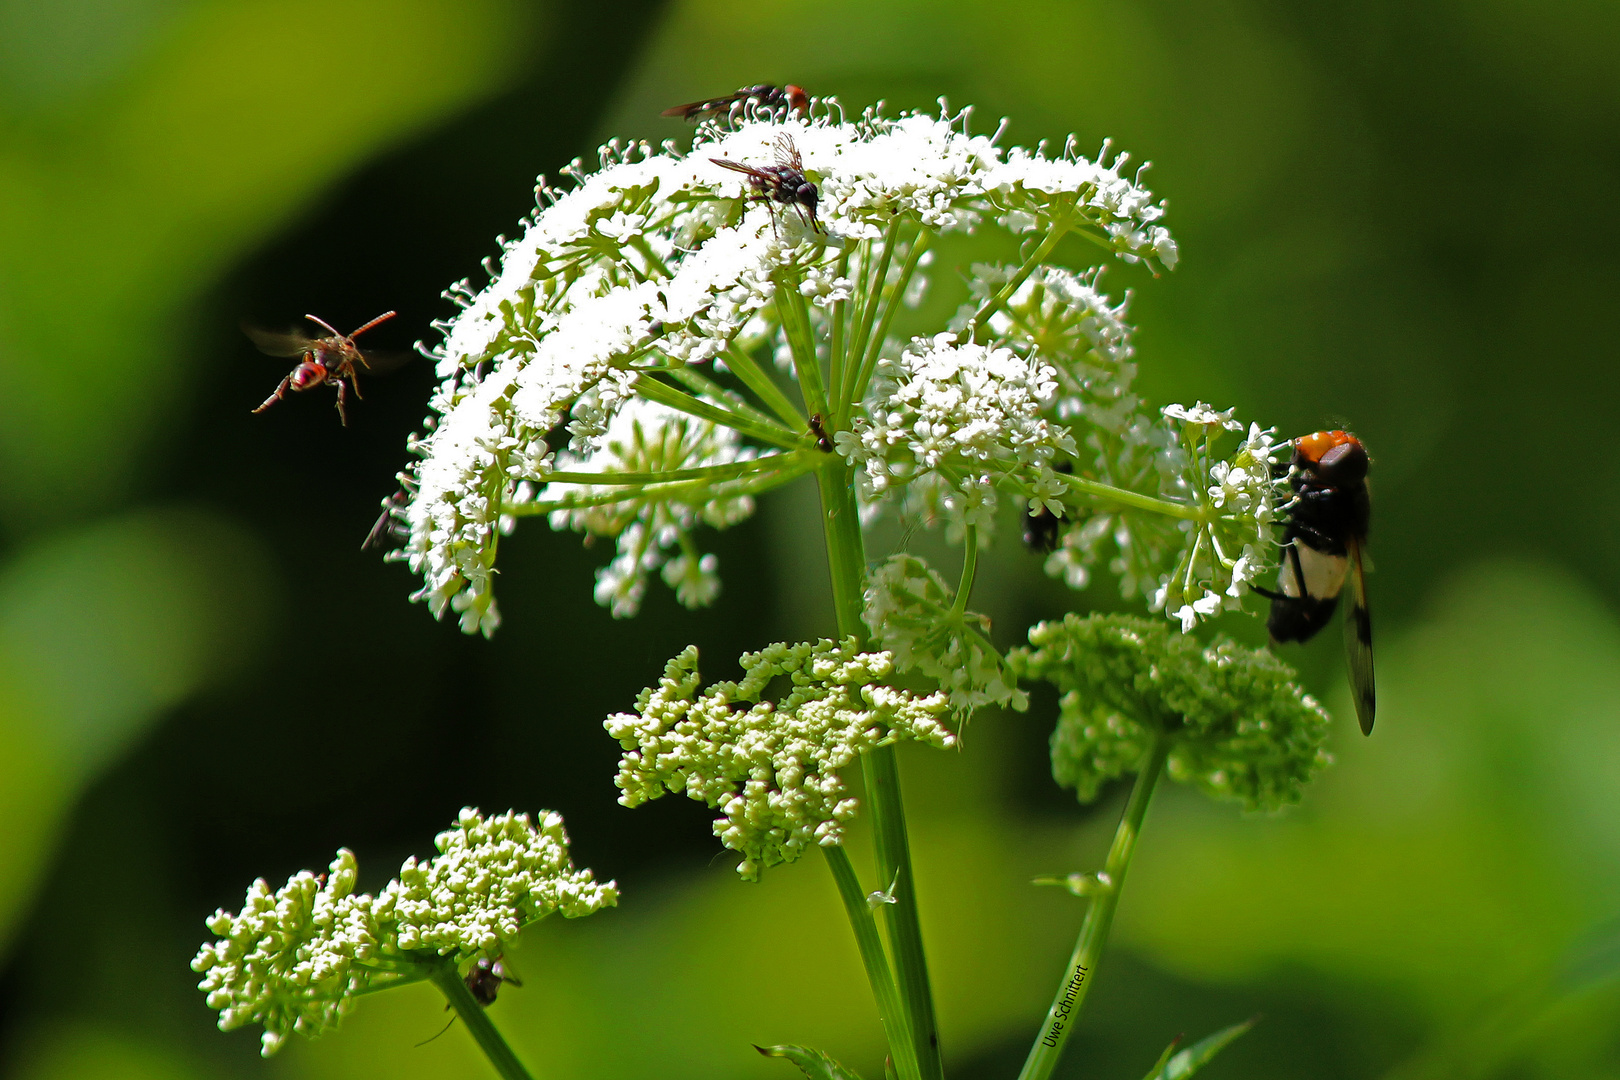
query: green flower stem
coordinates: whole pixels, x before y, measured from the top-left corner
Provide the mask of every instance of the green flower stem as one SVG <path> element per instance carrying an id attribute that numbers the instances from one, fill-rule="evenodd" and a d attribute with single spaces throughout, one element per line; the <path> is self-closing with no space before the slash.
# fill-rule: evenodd
<path id="1" fill-rule="evenodd" d="M 671 369 L 668 373 L 669 377 L 685 385 L 688 390 L 720 402 L 757 423 L 774 428 L 781 426 L 776 418 L 758 408 L 734 391 L 726 388 L 690 366 Z"/>
<path id="2" fill-rule="evenodd" d="M 903 1004 L 896 988 L 871 909 L 847 854 L 841 846 L 822 847 L 844 904 L 871 987 L 898 1075 L 905 1080 L 921 1080 Z"/>
<path id="3" fill-rule="evenodd" d="M 864 544 L 853 488 L 853 470 L 839 455 L 824 455 L 822 465 L 817 471 L 838 632 L 841 638 L 853 636 L 863 643 L 868 639 L 863 620 L 865 577 L 866 570 Z"/>
<path id="4" fill-rule="evenodd" d="M 713 481 L 730 479 L 782 466 L 784 458 L 811 457 L 811 451 L 799 450 L 793 452 L 720 465 L 650 472 L 579 472 L 557 471 L 544 474 L 545 482 L 602 486 L 641 486 L 681 481 L 704 480 Z"/>
<path id="5" fill-rule="evenodd" d="M 845 384 L 849 359 L 846 355 L 846 324 L 848 316 L 848 300 L 841 299 L 834 301 L 829 314 L 829 385 L 841 389 Z M 846 248 L 840 255 L 836 265 L 835 275 L 840 278 L 847 277 L 851 253 Z M 841 421 L 840 403 L 843 399 L 841 394 L 830 403 L 833 415 L 830 419 Z"/>
<path id="6" fill-rule="evenodd" d="M 871 341 L 864 343 L 865 352 L 851 390 L 846 399 L 846 413 L 853 410 L 864 398 L 876 368 L 893 317 L 901 303 L 921 258 L 931 245 L 933 233 L 923 228 L 913 243 Z"/>
<path id="7" fill-rule="evenodd" d="M 828 416 L 827 400 L 815 347 L 814 334 L 806 312 L 802 310 L 803 298 L 799 293 L 796 280 L 778 282 L 775 299 L 779 320 L 789 343 L 798 382 L 807 412 Z"/>
<path id="8" fill-rule="evenodd" d="M 899 232 L 900 221 L 898 217 L 892 220 L 879 244 L 881 251 L 877 265 L 868 282 L 864 281 L 857 322 L 851 340 L 851 353 L 864 359 L 882 300 L 888 271 Z M 850 398 L 854 388 L 850 385 L 839 385 L 840 408 L 851 404 Z"/>
<path id="9" fill-rule="evenodd" d="M 644 397 L 693 416 L 735 429 L 758 440 L 790 450 L 798 448 L 801 443 L 798 433 L 788 433 L 785 429 L 762 424 L 747 417 L 700 400 L 656 379 L 643 375 L 635 384 L 636 391 Z"/>
<path id="10" fill-rule="evenodd" d="M 1051 227 L 1042 241 L 1005 285 L 981 305 L 956 339 L 959 345 L 977 339 L 987 328 L 988 319 L 1002 308 L 1035 269 L 1044 263 L 1064 236 L 1074 228 L 1076 221 L 1072 209 L 1055 218 Z M 967 336 L 971 330 L 972 340 Z"/>
<path id="11" fill-rule="evenodd" d="M 961 578 L 952 607 L 946 616 L 947 620 L 960 619 L 965 613 L 976 573 L 976 564 L 978 552 L 977 526 L 967 525 L 964 531 L 964 552 Z"/>
<path id="12" fill-rule="evenodd" d="M 445 961 L 431 977 L 431 981 L 440 989 L 499 1075 L 505 1080 L 532 1080 L 531 1075 L 521 1063 L 466 986 L 455 964 Z"/>
<path id="13" fill-rule="evenodd" d="M 1170 738 L 1162 734 L 1155 739 L 1138 774 L 1106 860 L 1104 871 L 1098 877 L 1098 889 L 1085 916 L 1074 950 L 1050 1009 L 1019 1075 L 1019 1080 L 1047 1080 L 1054 1070 L 1092 984 L 1100 957 L 1107 941 L 1120 893 L 1155 786 L 1163 771 L 1170 747 Z"/>
<path id="14" fill-rule="evenodd" d="M 569 510 L 631 502 L 678 502 L 688 498 L 704 502 L 753 494 L 778 486 L 812 470 L 814 458 L 826 458 L 818 452 L 795 451 L 762 459 L 771 463 L 769 467 L 750 472 L 730 481 L 704 480 L 654 484 L 645 487 L 619 488 L 590 495 L 524 503 L 503 504 L 501 512 L 516 517 L 540 516 L 559 510 Z"/>
<path id="15" fill-rule="evenodd" d="M 793 431 L 800 431 L 806 428 L 806 419 L 804 415 L 770 375 L 750 356 L 733 342 L 721 358 L 734 374 Z"/>
<path id="16" fill-rule="evenodd" d="M 1110 485 L 1070 475 L 1058 474 L 1058 478 L 1072 491 L 1130 508 L 1191 521 L 1202 521 L 1205 514 L 1200 508 L 1157 497 L 1142 494 Z"/>
<path id="17" fill-rule="evenodd" d="M 921 933 L 896 751 L 892 744 L 876 748 L 862 756 L 863 774 L 874 821 L 874 832 L 879 878 L 893 883 L 894 904 L 886 904 L 890 941 L 899 975 L 899 989 L 907 1009 L 913 1041 L 922 1075 L 927 1080 L 943 1080 L 943 1071 L 931 986 Z"/>
<path id="18" fill-rule="evenodd" d="M 885 905 L 900 994 L 907 1014 L 914 1052 L 923 1080 L 940 1080 L 943 1076 L 932 995 L 920 927 L 895 746 L 886 744 L 863 755 L 861 760 L 872 817 L 879 881 L 893 884 L 894 903 Z M 865 641 L 867 635 L 862 618 L 865 569 L 865 556 L 850 467 L 835 456 L 818 470 L 824 522 L 839 635 Z"/>

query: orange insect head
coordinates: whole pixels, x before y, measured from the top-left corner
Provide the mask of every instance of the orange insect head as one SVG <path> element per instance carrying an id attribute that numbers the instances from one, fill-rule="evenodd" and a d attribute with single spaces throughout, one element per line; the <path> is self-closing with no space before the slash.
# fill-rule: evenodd
<path id="1" fill-rule="evenodd" d="M 1349 445 L 1360 447 L 1361 443 L 1355 436 L 1342 430 L 1318 432 L 1297 438 L 1293 442 L 1294 447 L 1304 459 L 1313 463 L 1319 463 L 1325 455 L 1336 448 Z"/>

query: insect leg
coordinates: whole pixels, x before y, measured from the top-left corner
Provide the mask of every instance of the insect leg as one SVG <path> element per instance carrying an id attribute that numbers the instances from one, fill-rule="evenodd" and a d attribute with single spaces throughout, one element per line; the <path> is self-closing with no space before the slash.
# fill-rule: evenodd
<path id="1" fill-rule="evenodd" d="M 278 401 L 282 399 L 291 383 L 292 375 L 290 374 L 280 382 L 275 392 L 271 395 L 260 405 L 251 411 L 255 414 L 262 412 Z"/>

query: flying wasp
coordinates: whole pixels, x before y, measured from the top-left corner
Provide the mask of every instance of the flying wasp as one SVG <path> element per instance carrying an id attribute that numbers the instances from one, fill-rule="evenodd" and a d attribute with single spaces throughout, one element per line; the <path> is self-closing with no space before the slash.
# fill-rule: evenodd
<path id="1" fill-rule="evenodd" d="M 816 216 L 819 194 L 815 185 L 807 180 L 799 152 L 790 135 L 783 133 L 778 135 L 775 144 L 776 165 L 758 168 L 726 159 L 710 158 L 712 163 L 747 176 L 756 199 L 795 208 L 806 223 L 817 232 L 822 232 Z"/>
<path id="2" fill-rule="evenodd" d="M 247 325 L 242 328 L 261 351 L 271 356 L 300 357 L 300 362 L 280 383 L 274 393 L 252 411 L 261 413 L 280 400 L 290 391 L 299 392 L 327 383 L 335 384 L 337 392 L 336 406 L 342 422 L 346 427 L 346 392 L 352 386 L 356 399 L 361 398 L 356 373 L 358 368 L 371 369 L 371 363 L 356 345 L 354 339 L 366 331 L 395 316 L 397 312 L 389 311 L 371 320 L 347 335 L 341 334 L 323 320 L 313 315 L 304 316 L 328 332 L 326 336 L 312 337 L 298 331 L 283 333 L 266 331 Z"/>
<path id="3" fill-rule="evenodd" d="M 675 106 L 663 111 L 661 116 L 695 121 L 721 117 L 732 118 L 740 108 L 751 102 L 758 108 L 772 112 L 791 112 L 802 118 L 809 113 L 809 98 L 800 86 L 789 84 L 780 87 L 770 84 L 758 84 L 738 89 L 732 94 Z"/>
<path id="4" fill-rule="evenodd" d="M 1321 431 L 1294 439 L 1288 476 L 1293 495 L 1285 507 L 1288 514 L 1282 542 L 1282 564 L 1277 591 L 1255 589 L 1273 601 L 1267 624 L 1273 643 L 1309 640 L 1330 622 L 1348 579 L 1350 602 L 1344 625 L 1348 670 L 1358 719 L 1364 735 L 1372 731 L 1376 705 L 1371 626 L 1363 563 L 1370 516 L 1370 504 L 1366 480 L 1370 461 L 1362 442 L 1347 431 Z"/>

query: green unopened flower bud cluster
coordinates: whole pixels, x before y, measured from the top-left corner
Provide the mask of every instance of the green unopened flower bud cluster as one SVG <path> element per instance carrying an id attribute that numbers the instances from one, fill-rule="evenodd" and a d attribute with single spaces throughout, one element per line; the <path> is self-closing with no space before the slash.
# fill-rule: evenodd
<path id="1" fill-rule="evenodd" d="M 865 596 L 864 619 L 876 644 L 893 653 L 897 671 L 924 675 L 946 691 L 956 722 L 964 722 L 975 709 L 988 705 L 1010 706 L 1018 711 L 1027 707 L 1028 696 L 984 632 L 989 620 L 975 613 L 955 610 L 953 589 L 922 558 L 904 553 L 892 556 L 870 574 Z"/>
<path id="2" fill-rule="evenodd" d="M 271 1056 L 294 1030 L 311 1037 L 334 1029 L 361 992 L 426 977 L 437 956 L 459 963 L 475 957 L 498 957 L 523 927 L 553 912 L 576 918 L 617 903 L 617 885 L 596 882 L 590 870 L 573 868 L 561 816 L 544 811 L 536 824 L 527 815 L 510 812 L 487 819 L 471 808 L 462 811 L 455 826 L 436 837 L 437 857 L 419 862 L 413 855 L 377 897 L 354 891 L 359 871 L 352 851 L 340 850 L 326 875 L 302 871 L 273 893 L 263 878 L 250 885 L 239 914 L 217 911 L 206 923 L 218 940 L 203 946 L 192 963 L 210 1007 L 219 1010 L 222 1031 L 262 1022 L 261 1054 Z"/>
<path id="3" fill-rule="evenodd" d="M 1060 621 L 1039 624 L 1028 632 L 1032 648 L 1012 650 L 1007 661 L 1023 678 L 1047 680 L 1060 691 L 1060 716 L 1051 744 L 1054 777 L 1085 801 L 1093 800 L 1103 782 L 1136 771 L 1161 732 L 1173 740 L 1166 767 L 1172 779 L 1193 784 L 1217 799 L 1236 801 L 1249 810 L 1270 810 L 1297 801 L 1309 780 L 1332 759 L 1323 748 L 1330 721 L 1327 713 L 1291 679 L 1292 671 L 1268 652 L 1245 648 L 1223 638 L 1208 648 L 1162 622 L 1121 615 L 1070 616 Z"/>
<path id="4" fill-rule="evenodd" d="M 956 738 L 939 720 L 949 707 L 944 692 L 921 696 L 885 684 L 895 671 L 891 653 L 860 651 L 854 637 L 841 642 L 777 644 L 741 657 L 742 681 L 717 683 L 699 693 L 698 650 L 690 646 L 667 664 L 659 684 L 639 694 L 635 712 L 609 716 L 604 726 L 625 750 L 616 779 L 623 805 L 634 807 L 668 793 L 682 793 L 722 812 L 713 829 L 724 845 L 744 856 L 737 869 L 745 880 L 757 880 L 764 868 L 796 859 L 812 846 L 841 844 L 844 826 L 858 808 L 838 772 L 864 752 L 904 738 L 948 748 Z M 789 691 L 775 703 L 763 697 L 773 680 L 786 678 Z"/>

